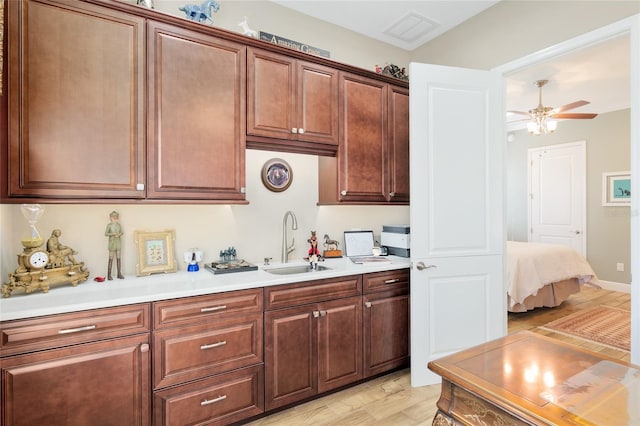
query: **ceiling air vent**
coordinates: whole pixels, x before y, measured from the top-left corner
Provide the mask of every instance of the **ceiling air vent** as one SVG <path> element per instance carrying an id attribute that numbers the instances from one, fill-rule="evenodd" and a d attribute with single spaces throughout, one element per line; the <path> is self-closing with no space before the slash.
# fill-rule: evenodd
<path id="1" fill-rule="evenodd" d="M 399 19 L 383 31 L 383 33 L 390 36 L 406 42 L 412 42 L 416 40 L 439 26 L 437 22 L 431 20 L 417 13 L 412 11 Z"/>

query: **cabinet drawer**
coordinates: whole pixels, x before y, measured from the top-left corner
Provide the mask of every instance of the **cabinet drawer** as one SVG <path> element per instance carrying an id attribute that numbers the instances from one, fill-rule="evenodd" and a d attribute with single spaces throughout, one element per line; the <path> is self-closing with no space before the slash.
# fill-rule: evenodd
<path id="1" fill-rule="evenodd" d="M 400 270 L 395 270 L 376 273 L 365 274 L 363 277 L 363 292 L 366 294 L 374 292 L 400 289 L 409 291 L 409 281 L 410 277 L 409 273 L 409 269 L 404 269 Z"/>
<path id="2" fill-rule="evenodd" d="M 260 414 L 264 411 L 264 392 L 263 365 L 258 365 L 185 385 L 162 391 L 156 392 L 154 396 L 154 424 L 158 426 L 163 425 L 190 425 L 213 424 L 227 424 Z"/>
<path id="3" fill-rule="evenodd" d="M 215 374 L 263 362 L 263 318 L 261 313 L 241 318 L 219 321 L 214 324 L 186 327 L 155 332 L 153 337 L 154 353 L 154 389 L 177 384 Z"/>
<path id="4" fill-rule="evenodd" d="M 160 329 L 180 325 L 196 324 L 203 321 L 247 314 L 262 311 L 262 288 L 221 293 L 212 295 L 192 297 L 153 303 L 154 319 L 154 329 Z"/>
<path id="5" fill-rule="evenodd" d="M 0 351 L 3 356 L 99 340 L 141 333 L 149 331 L 150 321 L 150 309 L 148 304 L 141 304 L 112 308 L 99 309 L 68 314 L 54 315 L 24 320 L 9 321 L 2 323 L 0 334 Z"/>
<path id="6" fill-rule="evenodd" d="M 362 291 L 362 282 L 361 275 L 350 276 L 331 279 L 319 280 L 297 284 L 288 284 L 270 287 L 265 287 L 265 310 L 282 308 L 348 297 L 360 295 Z"/>

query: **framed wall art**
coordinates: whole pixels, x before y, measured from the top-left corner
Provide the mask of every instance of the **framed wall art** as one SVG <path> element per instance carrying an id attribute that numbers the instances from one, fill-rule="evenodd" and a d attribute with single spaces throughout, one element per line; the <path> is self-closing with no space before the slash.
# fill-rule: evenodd
<path id="1" fill-rule="evenodd" d="M 629 171 L 625 171 L 621 172 L 607 172 L 603 173 L 602 200 L 602 206 L 630 206 L 631 200 L 631 177 Z"/>
<path id="2" fill-rule="evenodd" d="M 174 252 L 175 234 L 175 230 L 166 230 L 157 232 L 139 231 L 134 231 L 134 236 L 137 247 L 137 253 L 136 276 L 150 275 L 156 273 L 169 273 L 176 272 L 177 268 Z"/>
<path id="3" fill-rule="evenodd" d="M 292 170 L 288 163 L 284 160 L 279 158 L 274 158 L 267 161 L 264 165 L 261 172 L 262 181 L 266 188 L 274 192 L 281 192 L 287 189 L 291 184 L 293 175 Z"/>

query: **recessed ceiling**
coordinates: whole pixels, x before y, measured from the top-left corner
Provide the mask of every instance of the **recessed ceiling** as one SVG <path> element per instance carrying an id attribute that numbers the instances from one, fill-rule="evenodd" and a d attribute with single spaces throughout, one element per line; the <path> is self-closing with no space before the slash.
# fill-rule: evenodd
<path id="1" fill-rule="evenodd" d="M 345 28 L 366 36 L 409 51 L 413 50 L 477 14 L 497 3 L 500 0 L 485 0 L 395 1 L 376 1 L 348 0 L 344 1 L 328 0 L 271 0 L 275 3 L 313 17 Z"/>

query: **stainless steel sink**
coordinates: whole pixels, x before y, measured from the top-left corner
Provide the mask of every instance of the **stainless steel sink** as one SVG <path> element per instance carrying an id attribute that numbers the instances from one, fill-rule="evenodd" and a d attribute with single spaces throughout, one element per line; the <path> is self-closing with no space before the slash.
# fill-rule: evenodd
<path id="1" fill-rule="evenodd" d="M 318 271 L 330 270 L 331 268 L 321 265 L 317 265 L 315 269 L 313 269 L 308 265 L 291 265 L 293 266 L 280 267 L 268 269 L 263 269 L 269 273 L 279 275 L 286 275 L 306 273 Z"/>

